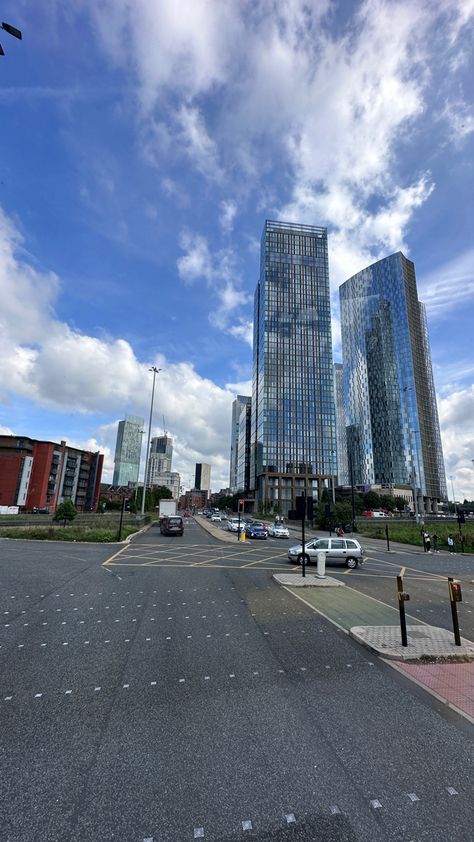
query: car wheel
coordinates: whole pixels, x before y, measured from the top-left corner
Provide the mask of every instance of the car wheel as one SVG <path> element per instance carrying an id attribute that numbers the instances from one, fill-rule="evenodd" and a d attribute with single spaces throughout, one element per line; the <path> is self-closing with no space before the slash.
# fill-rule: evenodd
<path id="1" fill-rule="evenodd" d="M 308 555 L 306 553 L 304 557 L 305 563 L 305 565 L 309 565 L 310 563 L 310 559 Z M 298 564 L 302 565 L 303 557 L 303 556 L 301 553 L 298 557 L 297 562 Z"/>
<path id="2" fill-rule="evenodd" d="M 346 566 L 351 569 L 355 569 L 358 565 L 358 563 L 357 559 L 352 557 L 348 557 L 346 560 Z"/>

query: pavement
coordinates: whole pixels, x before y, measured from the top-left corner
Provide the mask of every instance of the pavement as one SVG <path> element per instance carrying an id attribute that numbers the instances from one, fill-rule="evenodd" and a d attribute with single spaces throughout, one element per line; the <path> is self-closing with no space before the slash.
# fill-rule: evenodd
<path id="1" fill-rule="evenodd" d="M 453 633 L 409 617 L 407 627 L 407 647 L 402 647 L 399 612 L 390 606 L 356 590 L 329 576 L 323 579 L 311 574 L 302 577 L 301 569 L 292 572 L 272 575 L 275 581 L 368 649 L 376 654 L 465 718 L 474 723 L 474 643 L 462 637 L 460 646 L 455 645 Z M 195 518 L 207 531 L 219 540 L 236 542 L 237 536 L 233 533 L 227 533 L 204 518 Z M 461 659 L 466 662 L 462 663 L 455 662 Z"/>

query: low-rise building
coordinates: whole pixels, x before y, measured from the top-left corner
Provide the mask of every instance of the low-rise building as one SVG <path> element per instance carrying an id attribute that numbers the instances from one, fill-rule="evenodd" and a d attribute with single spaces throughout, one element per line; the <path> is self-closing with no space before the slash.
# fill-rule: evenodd
<path id="1" fill-rule="evenodd" d="M 59 504 L 70 499 L 78 511 L 95 511 L 98 503 L 103 462 L 103 455 L 68 446 L 64 440 L 59 443 L 35 440 L 27 437 L 1 435 L 0 440 L 0 505 L 19 506 L 21 510 L 30 511 L 40 509 L 54 512 Z"/>

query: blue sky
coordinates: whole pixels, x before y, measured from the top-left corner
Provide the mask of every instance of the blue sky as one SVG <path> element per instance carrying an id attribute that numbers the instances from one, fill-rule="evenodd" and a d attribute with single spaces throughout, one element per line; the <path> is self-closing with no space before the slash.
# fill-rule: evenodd
<path id="1" fill-rule="evenodd" d="M 474 498 L 474 361 L 472 334 L 474 319 L 474 162 L 473 56 L 474 0 L 333 2 L 329 0 L 121 0 L 15 1 L 1 5 L 1 18 L 24 30 L 22 43 L 0 32 L 6 55 L 1 58 L 0 220 L 0 430 L 100 449 L 105 453 L 105 479 L 111 479 L 117 422 L 127 412 L 148 418 L 151 387 L 150 364 L 162 369 L 157 380 L 153 435 L 166 428 L 175 440 L 174 466 L 189 486 L 196 461 L 211 462 L 213 489 L 228 485 L 231 403 L 237 392 L 250 394 L 252 302 L 259 265 L 259 241 L 265 217 L 328 226 L 335 360 L 341 360 L 337 286 L 369 263 L 400 249 L 415 262 L 420 299 L 426 303 L 450 497 L 452 475 L 457 499 Z"/>

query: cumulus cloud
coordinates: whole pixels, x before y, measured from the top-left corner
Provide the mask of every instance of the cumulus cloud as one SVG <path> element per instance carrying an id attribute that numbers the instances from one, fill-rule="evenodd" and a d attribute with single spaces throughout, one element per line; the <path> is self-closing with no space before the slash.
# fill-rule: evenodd
<path id="1" fill-rule="evenodd" d="M 465 389 L 459 390 L 440 400 L 438 405 L 447 478 L 452 477 L 456 498 L 461 501 L 466 498 L 470 500 L 474 500 L 474 428 L 473 424 L 474 412 L 474 386 Z M 448 483 L 448 493 L 451 497 L 451 484 Z"/>
<path id="2" fill-rule="evenodd" d="M 236 255 L 231 247 L 211 252 L 206 238 L 196 232 L 184 231 L 181 236 L 180 244 L 185 253 L 176 261 L 179 275 L 185 283 L 191 283 L 202 278 L 213 293 L 214 307 L 209 314 L 209 322 L 216 328 L 248 341 L 248 322 L 246 314 L 250 305 L 251 297 L 243 290 L 236 266 Z M 237 325 L 231 323 L 237 310 L 246 310 L 243 316 L 238 316 Z"/>
<path id="3" fill-rule="evenodd" d="M 217 487 L 228 486 L 226 461 L 229 448 L 231 407 L 235 394 L 229 387 L 222 388 L 199 374 L 189 362 L 172 363 L 161 355 L 148 362 L 140 361 L 129 343 L 121 338 L 103 338 L 83 334 L 56 318 L 54 310 L 55 299 L 61 294 L 60 280 L 56 275 L 33 268 L 27 260 L 18 228 L 3 212 L 0 216 L 0 299 L 2 303 L 0 339 L 0 356 L 9 364 L 0 366 L 0 401 L 6 404 L 12 394 L 34 402 L 37 406 L 67 413 L 98 414 L 116 414 L 117 422 L 95 431 L 93 437 L 77 444 L 106 453 L 106 471 L 111 472 L 117 423 L 126 411 L 148 418 L 151 390 L 150 361 L 161 369 L 156 381 L 155 408 L 157 418 L 165 415 L 168 428 L 179 444 L 180 459 L 174 467 L 191 473 L 194 469 L 193 460 L 209 462 L 214 466 L 213 481 Z M 154 423 L 152 432 L 155 436 L 161 430 Z"/>

